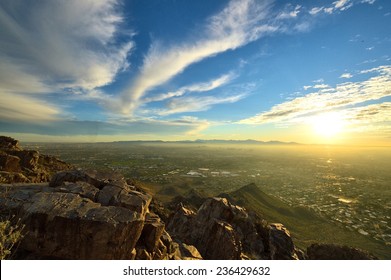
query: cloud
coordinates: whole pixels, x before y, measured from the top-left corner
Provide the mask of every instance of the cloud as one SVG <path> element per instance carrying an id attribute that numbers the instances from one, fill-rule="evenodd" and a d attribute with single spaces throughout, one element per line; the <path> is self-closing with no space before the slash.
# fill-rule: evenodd
<path id="1" fill-rule="evenodd" d="M 315 7 L 311 9 L 310 8 L 309 14 L 314 15 L 315 15 L 323 11 L 324 9 L 324 7 Z"/>
<path id="2" fill-rule="evenodd" d="M 337 109 L 362 103 L 367 101 L 378 100 L 384 97 L 391 96 L 391 66 L 386 65 L 360 72 L 363 74 L 376 74 L 365 81 L 357 82 L 350 82 L 340 84 L 333 88 L 326 88 L 273 106 L 269 111 L 263 112 L 257 115 L 240 121 L 240 123 L 255 124 L 259 124 L 291 120 L 297 117 L 324 111 Z"/>
<path id="3" fill-rule="evenodd" d="M 0 47 L 0 60 L 2 61 L 0 75 L 0 81 L 7 79 L 8 69 L 11 68 L 13 72 L 20 80 L 20 84 L 28 84 L 32 82 L 36 89 L 40 87 L 42 92 L 57 91 L 66 88 L 76 88 L 91 89 L 111 83 L 118 72 L 129 66 L 126 58 L 134 45 L 130 40 L 121 44 L 116 44 L 116 36 L 123 19 L 117 8 L 118 4 L 116 0 L 106 0 L 96 1 L 92 0 L 80 1 L 76 0 L 62 1 L 52 1 L 48 0 L 36 1 L 5 0 L 0 3 L 0 35 L 2 43 Z M 8 92 L 21 91 L 21 86 L 7 83 Z"/>
<path id="4" fill-rule="evenodd" d="M 163 116 L 180 113 L 189 112 L 193 112 L 204 111 L 210 109 L 214 105 L 226 103 L 234 103 L 242 99 L 248 95 L 245 94 L 238 94 L 236 95 L 215 97 L 217 96 L 207 96 L 197 97 L 193 96 L 176 98 L 171 99 L 167 104 L 165 109 L 159 109 L 155 112 L 159 115 Z"/>
<path id="5" fill-rule="evenodd" d="M 119 105 L 123 113 L 127 114 L 132 113 L 140 104 L 140 99 L 150 90 L 166 82 L 183 71 L 190 65 L 207 58 L 229 50 L 233 50 L 257 39 L 267 33 L 275 32 L 279 28 L 268 23 L 270 6 L 270 1 L 259 1 L 247 0 L 243 1 L 233 0 L 222 11 L 208 19 L 202 31 L 198 32 L 199 38 L 191 38 L 187 41 L 174 46 L 167 46 L 158 42 L 154 42 L 145 58 L 139 74 L 127 89 L 122 93 L 122 97 Z"/>
<path id="6" fill-rule="evenodd" d="M 97 141 L 101 138 L 106 138 L 106 136 L 113 136 L 126 135 L 128 140 L 136 136 L 145 137 L 164 137 L 176 135 L 193 135 L 210 126 L 208 121 L 195 118 L 187 118 L 166 120 L 144 119 L 126 120 L 100 121 L 54 120 L 50 122 L 34 123 L 19 122 L 21 123 L 8 122 L 6 119 L 0 118 L 0 133 L 18 133 L 22 130 L 24 134 L 30 134 L 56 136 L 92 136 L 97 137 Z M 117 138 L 116 136 L 109 141 Z"/>
<path id="7" fill-rule="evenodd" d="M 361 3 L 374 4 L 376 1 L 377 0 L 362 0 Z"/>
<path id="8" fill-rule="evenodd" d="M 301 10 L 301 6 L 299 5 L 297 5 L 293 8 L 291 4 L 288 4 L 285 9 L 285 10 L 280 13 L 277 15 L 277 19 L 285 19 L 296 18 L 300 12 Z"/>
<path id="9" fill-rule="evenodd" d="M 328 14 L 332 14 L 336 12 L 345 11 L 357 4 L 365 4 L 363 3 L 369 4 L 373 4 L 375 0 L 364 0 L 360 1 L 348 0 L 338 0 L 333 2 L 332 3 L 332 4 L 328 6 L 324 6 L 316 7 L 311 8 L 308 13 L 313 16 L 316 16 L 322 13 L 322 12 Z"/>
<path id="10" fill-rule="evenodd" d="M 349 79 L 353 77 L 354 76 L 350 73 L 344 73 L 339 77 L 342 78 Z"/>
<path id="11" fill-rule="evenodd" d="M 312 87 L 315 89 L 322 89 L 329 88 L 329 85 L 325 84 L 317 84 Z"/>
<path id="12" fill-rule="evenodd" d="M 227 74 L 223 75 L 216 79 L 207 82 L 194 84 L 188 86 L 182 87 L 175 91 L 156 95 L 154 96 L 143 99 L 143 103 L 147 103 L 152 102 L 161 101 L 175 97 L 178 97 L 184 95 L 185 93 L 192 92 L 204 92 L 212 90 L 222 86 L 226 84 L 232 80 L 235 76 L 232 72 Z"/>
<path id="13" fill-rule="evenodd" d="M 0 94 L 0 119 L 14 122 L 18 122 L 37 123 L 45 121 L 53 121 L 58 119 L 61 112 L 59 108 L 40 99 L 22 95 L 13 93 L 9 93 L 2 91 Z"/>

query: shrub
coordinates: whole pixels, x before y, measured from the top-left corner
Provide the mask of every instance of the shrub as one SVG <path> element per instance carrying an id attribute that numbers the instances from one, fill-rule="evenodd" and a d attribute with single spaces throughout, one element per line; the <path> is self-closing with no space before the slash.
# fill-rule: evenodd
<path id="1" fill-rule="evenodd" d="M 21 224 L 20 219 L 14 222 L 15 217 L 10 218 L 12 219 L 7 219 L 0 222 L 0 259 L 2 260 L 10 258 L 23 236 L 22 232 L 25 226 Z"/>

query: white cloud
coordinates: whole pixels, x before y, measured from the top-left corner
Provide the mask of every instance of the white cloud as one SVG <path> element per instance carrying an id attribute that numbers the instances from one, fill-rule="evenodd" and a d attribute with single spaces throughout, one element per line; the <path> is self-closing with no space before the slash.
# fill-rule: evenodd
<path id="1" fill-rule="evenodd" d="M 357 2 L 349 0 L 339 0 L 332 2 L 332 5 L 328 6 L 314 7 L 309 10 L 309 14 L 313 16 L 315 16 L 323 12 L 327 14 L 332 14 L 335 12 L 341 11 L 345 11 L 352 7 L 356 4 L 359 3 L 363 3 L 374 4 L 370 2 L 374 1 L 372 0 L 364 0 L 360 2 Z"/>
<path id="2" fill-rule="evenodd" d="M 58 119 L 61 112 L 61 110 L 55 106 L 37 98 L 22 95 L 13 93 L 7 93 L 1 90 L 0 95 L 0 119 L 2 120 L 24 122 L 30 123 L 46 121 L 53 121 Z"/>
<path id="3" fill-rule="evenodd" d="M 310 9 L 309 13 L 312 15 L 315 15 L 323 11 L 324 9 L 324 7 L 315 7 L 311 9 Z"/>
<path id="4" fill-rule="evenodd" d="M 377 0 L 362 0 L 361 3 L 374 4 L 376 1 Z"/>
<path id="5" fill-rule="evenodd" d="M 329 85 L 325 84 L 317 84 L 313 86 L 313 88 L 318 89 L 322 89 L 329 88 Z"/>
<path id="6" fill-rule="evenodd" d="M 26 83 L 31 81 L 42 86 L 44 91 L 54 91 L 69 87 L 79 87 L 85 89 L 91 89 L 111 83 L 117 73 L 128 66 L 126 58 L 133 46 L 131 41 L 114 47 L 115 37 L 122 19 L 117 7 L 117 0 L 106 0 L 96 1 L 92 0 L 80 1 L 76 0 L 62 1 L 52 1 L 48 0 L 36 1 L 5 0 L 0 3 L 0 35 L 2 43 L 0 47 L 1 58 L 9 66 L 1 65 L 0 80 L 5 79 L 8 67 L 17 70 L 16 75 L 22 79 L 27 78 Z M 9 85 L 8 92 L 18 91 L 17 87 Z"/>
<path id="7" fill-rule="evenodd" d="M 212 90 L 222 86 L 226 84 L 232 80 L 235 76 L 232 72 L 228 74 L 222 75 L 222 76 L 216 79 L 207 82 L 194 84 L 188 86 L 182 87 L 175 91 L 156 95 L 154 96 L 143 99 L 143 103 L 153 102 L 157 101 L 161 101 L 175 97 L 178 97 L 184 95 L 185 93 L 192 92 L 204 92 Z"/>
<path id="8" fill-rule="evenodd" d="M 373 100 L 378 100 L 387 96 L 391 96 L 391 66 L 386 65 L 360 72 L 363 74 L 375 74 L 374 76 L 366 80 L 359 82 L 351 82 L 339 84 L 334 88 L 330 88 L 320 89 L 319 91 L 313 92 L 301 97 L 275 105 L 269 110 L 252 117 L 240 121 L 240 123 L 249 123 L 258 124 L 291 120 L 297 117 L 324 111 L 338 109 L 354 105 Z"/>
<path id="9" fill-rule="evenodd" d="M 199 97 L 191 96 L 187 97 L 175 98 L 171 100 L 167 103 L 166 109 L 159 109 L 154 112 L 159 115 L 163 116 L 180 113 L 189 112 L 195 112 L 208 110 L 211 106 L 219 104 L 228 103 L 234 103 L 244 98 L 247 94 L 239 94 L 235 95 L 223 97 L 207 96 Z"/>
<path id="10" fill-rule="evenodd" d="M 204 29 L 199 33 L 202 37 L 198 39 L 192 38 L 186 42 L 182 42 L 176 46 L 168 47 L 160 43 L 155 42 L 150 49 L 144 60 L 140 73 L 135 79 L 128 89 L 123 92 L 120 104 L 123 113 L 132 113 L 140 104 L 140 99 L 145 95 L 147 91 L 166 82 L 192 64 L 219 53 L 235 49 L 257 39 L 267 33 L 276 31 L 277 27 L 270 25 L 265 21 L 268 20 L 270 1 L 264 1 L 260 2 L 251 0 L 247 0 L 243 1 L 233 0 L 219 13 L 209 19 Z"/>
<path id="11" fill-rule="evenodd" d="M 345 7 L 349 4 L 350 0 L 339 0 L 334 2 L 333 1 L 334 7 L 334 8 L 339 9 L 341 9 Z"/>
<path id="12" fill-rule="evenodd" d="M 277 15 L 277 19 L 285 19 L 296 18 L 300 12 L 301 11 L 301 7 L 300 5 L 296 5 L 293 9 L 290 4 L 285 8 L 286 9 Z"/>
<path id="13" fill-rule="evenodd" d="M 354 76 L 350 73 L 344 73 L 339 77 L 342 78 L 349 79 L 353 77 Z"/>

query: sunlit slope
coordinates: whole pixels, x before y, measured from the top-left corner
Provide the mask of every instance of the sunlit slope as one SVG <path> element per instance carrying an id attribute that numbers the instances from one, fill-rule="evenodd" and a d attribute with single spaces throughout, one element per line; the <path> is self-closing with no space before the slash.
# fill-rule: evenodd
<path id="1" fill-rule="evenodd" d="M 291 207 L 279 199 L 265 193 L 258 187 L 254 184 L 250 184 L 230 193 L 221 195 L 227 196 L 238 204 L 254 211 L 261 215 L 270 222 L 283 223 L 290 231 L 294 240 L 296 245 L 302 249 L 304 249 L 313 243 L 332 243 L 351 246 L 363 249 L 372 253 L 382 259 L 391 259 L 391 252 L 390 247 L 370 238 L 363 236 L 356 232 L 342 227 L 333 223 L 318 215 L 309 209 L 300 206 L 296 207 Z"/>

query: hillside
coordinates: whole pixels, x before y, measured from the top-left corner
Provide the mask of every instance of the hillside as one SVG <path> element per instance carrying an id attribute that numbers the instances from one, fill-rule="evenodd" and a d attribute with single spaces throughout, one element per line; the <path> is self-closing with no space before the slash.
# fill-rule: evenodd
<path id="1" fill-rule="evenodd" d="M 221 194 L 220 196 L 229 198 L 234 203 L 252 210 L 257 213 L 270 222 L 278 222 L 282 223 L 289 229 L 292 234 L 292 238 L 299 248 L 306 248 L 313 243 L 330 243 L 351 246 L 374 252 L 381 258 L 391 259 L 391 252 L 382 243 L 378 242 L 359 234 L 352 229 L 350 230 L 337 225 L 321 217 L 309 209 L 301 206 L 291 207 L 281 200 L 273 196 L 267 194 L 254 184 L 250 184 L 228 194 Z"/>

